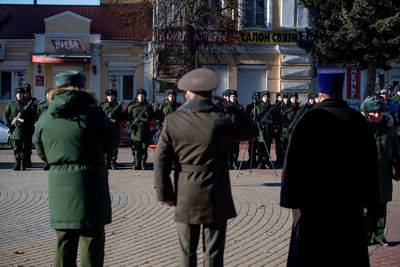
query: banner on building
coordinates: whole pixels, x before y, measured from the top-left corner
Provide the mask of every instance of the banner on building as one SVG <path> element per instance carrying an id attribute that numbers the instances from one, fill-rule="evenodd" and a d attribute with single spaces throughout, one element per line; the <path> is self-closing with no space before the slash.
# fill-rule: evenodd
<path id="1" fill-rule="evenodd" d="M 351 107 L 359 111 L 360 111 L 360 99 L 361 85 L 360 87 L 361 79 L 361 68 L 357 67 L 351 67 L 347 68 L 347 91 L 346 98 L 349 105 Z"/>
<path id="2" fill-rule="evenodd" d="M 307 38 L 307 34 L 305 32 L 289 31 L 239 31 L 235 33 L 230 33 L 226 31 L 218 30 L 205 30 L 195 32 L 195 40 L 198 42 L 202 42 L 220 44 L 236 44 L 240 43 L 253 44 L 263 44 L 267 45 L 282 44 L 296 44 L 302 38 Z M 185 30 L 158 30 L 158 42 L 170 42 L 181 43 L 185 42 L 187 35 Z"/>

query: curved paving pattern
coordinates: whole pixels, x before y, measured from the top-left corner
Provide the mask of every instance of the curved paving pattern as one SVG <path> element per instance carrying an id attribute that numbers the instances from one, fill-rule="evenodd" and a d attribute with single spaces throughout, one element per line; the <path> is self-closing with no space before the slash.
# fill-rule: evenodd
<path id="1" fill-rule="evenodd" d="M 176 231 L 173 216 L 174 209 L 158 204 L 153 187 L 153 171 L 134 171 L 129 168 L 129 150 L 120 156 L 125 167 L 120 170 L 110 172 L 110 191 L 112 199 L 113 222 L 106 226 L 106 250 L 105 266 L 177 266 L 178 260 Z M 250 175 L 248 170 L 242 170 L 238 179 L 236 170 L 231 172 L 232 189 L 238 216 L 228 222 L 228 229 L 225 252 L 225 266 L 285 266 L 286 262 L 292 219 L 290 211 L 279 206 L 280 180 L 271 170 L 254 170 Z M 52 266 L 55 236 L 54 231 L 49 225 L 47 185 L 47 173 L 40 170 L 39 158 L 33 157 L 37 167 L 25 172 L 14 172 L 9 169 L 0 169 L 0 266 L 12 266 L 16 264 L 24 266 Z M 377 252 L 391 253 L 387 248 L 380 248 L 373 251 L 371 263 L 383 264 Z M 0 152 L 0 162 L 11 162 L 10 154 Z M 399 220 L 400 214 L 398 210 L 389 212 L 390 220 Z M 398 224 L 389 229 L 390 237 L 396 238 Z M 202 244 L 200 240 L 198 249 L 199 267 L 202 263 Z M 392 263 L 396 260 L 394 252 L 398 255 L 399 246 L 393 246 Z M 398 206 L 400 198 L 395 198 L 390 207 L 392 209 Z M 400 186 L 396 185 L 395 192 L 399 191 Z"/>

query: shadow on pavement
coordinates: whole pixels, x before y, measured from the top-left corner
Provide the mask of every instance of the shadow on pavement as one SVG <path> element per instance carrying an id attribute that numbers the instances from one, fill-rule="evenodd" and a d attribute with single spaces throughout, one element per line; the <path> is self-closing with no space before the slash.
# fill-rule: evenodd
<path id="1" fill-rule="evenodd" d="M 272 187 L 281 187 L 281 183 L 266 183 L 262 184 L 263 186 Z"/>

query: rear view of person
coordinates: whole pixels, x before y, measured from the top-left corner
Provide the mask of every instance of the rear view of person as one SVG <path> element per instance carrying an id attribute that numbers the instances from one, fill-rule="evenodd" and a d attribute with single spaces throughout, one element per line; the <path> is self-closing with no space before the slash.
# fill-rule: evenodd
<path id="1" fill-rule="evenodd" d="M 104 225 L 111 223 L 111 204 L 108 181 L 108 174 L 105 164 L 104 153 L 109 153 L 115 150 L 119 143 L 119 132 L 96 104 L 95 100 L 89 92 L 84 91 L 86 78 L 82 72 L 64 72 L 56 75 L 55 88 L 50 94 L 50 104 L 48 110 L 44 112 L 38 121 L 35 131 L 35 144 L 39 157 L 50 165 L 49 176 L 49 190 L 50 226 L 56 230 L 56 241 L 54 261 L 54 266 L 76 266 L 78 243 L 80 243 L 81 266 L 102 266 L 104 261 L 104 248 L 105 240 Z"/>

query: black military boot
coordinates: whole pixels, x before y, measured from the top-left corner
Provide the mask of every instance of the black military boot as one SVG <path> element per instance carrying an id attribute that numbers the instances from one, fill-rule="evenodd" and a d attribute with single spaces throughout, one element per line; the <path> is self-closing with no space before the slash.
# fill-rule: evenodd
<path id="1" fill-rule="evenodd" d="M 117 163 L 114 159 L 112 162 L 111 160 L 111 168 L 112 170 L 116 170 L 117 168 Z"/>
<path id="2" fill-rule="evenodd" d="M 25 160 L 23 159 L 21 163 L 20 170 L 26 170 L 28 164 L 27 160 Z"/>
<path id="3" fill-rule="evenodd" d="M 111 162 L 108 158 L 106 161 L 106 165 L 107 169 L 111 169 Z"/>
<path id="4" fill-rule="evenodd" d="M 46 171 L 50 169 L 50 166 L 46 161 L 45 164 L 43 168 L 43 170 L 47 170 Z"/>
<path id="5" fill-rule="evenodd" d="M 266 169 L 266 167 L 263 160 L 259 160 L 259 163 L 257 167 L 259 169 Z"/>
<path id="6" fill-rule="evenodd" d="M 18 158 L 15 162 L 14 166 L 13 167 L 14 172 L 15 171 L 20 170 L 21 166 L 21 160 L 19 159 Z"/>
<path id="7" fill-rule="evenodd" d="M 147 168 L 146 169 L 146 164 L 145 159 L 144 161 L 142 158 L 141 163 L 140 165 L 142 170 L 146 170 Z"/>
<path id="8" fill-rule="evenodd" d="M 134 170 L 141 170 L 142 169 L 141 166 L 141 160 L 140 159 L 136 159 L 135 162 L 134 166 Z"/>

